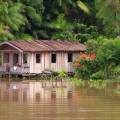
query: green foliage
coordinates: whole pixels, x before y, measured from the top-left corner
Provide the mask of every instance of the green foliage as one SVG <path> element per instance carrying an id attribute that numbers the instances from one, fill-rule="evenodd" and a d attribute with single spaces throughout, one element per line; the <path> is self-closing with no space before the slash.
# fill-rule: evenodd
<path id="1" fill-rule="evenodd" d="M 99 89 L 104 89 L 107 85 L 107 81 L 103 80 L 90 80 L 88 83 L 89 87 Z"/>
<path id="2" fill-rule="evenodd" d="M 21 38 L 21 34 L 29 35 L 35 39 L 62 39 L 75 40 L 83 43 L 86 42 L 91 39 L 95 39 L 102 33 L 103 35 L 107 33 L 107 35 L 111 35 L 115 37 L 119 35 L 120 31 L 120 23 L 119 16 L 120 11 L 119 6 L 119 0 L 111 1 L 113 0 L 98 0 L 92 1 L 84 0 L 86 1 L 80 0 L 75 0 L 77 1 L 71 0 L 57 0 L 55 1 L 49 0 L 2 0 L 0 2 L 0 40 L 7 40 Z M 106 33 L 103 33 L 103 25 L 104 25 L 106 29 Z"/>
<path id="3" fill-rule="evenodd" d="M 7 26 L 13 30 L 18 31 L 20 29 L 21 25 L 25 25 L 26 19 L 21 13 L 22 12 L 24 12 L 24 6 L 20 3 L 14 3 L 10 4 L 6 2 L 2 2 L 0 5 L 1 5 L 0 8 L 1 8 L 0 11 L 0 19 L 1 23 Z"/>
<path id="4" fill-rule="evenodd" d="M 16 37 L 16 39 L 29 40 L 33 40 L 33 37 L 27 34 L 18 34 Z"/>
<path id="5" fill-rule="evenodd" d="M 107 86 L 108 82 L 109 81 L 103 80 L 99 79 L 101 80 L 94 80 L 90 79 L 89 81 L 82 80 L 75 77 L 73 78 L 69 78 L 69 81 L 76 86 L 79 87 L 89 86 L 91 88 L 99 89 L 103 89 Z"/>
<path id="6" fill-rule="evenodd" d="M 27 21 L 26 17 L 21 14 L 24 12 L 24 6 L 20 3 L 15 3 L 11 1 L 7 2 L 3 1 L 0 1 L 0 40 L 5 41 L 3 40 L 13 39 L 14 37 L 11 31 L 19 31 L 22 25 L 23 27 L 27 22 Z"/>
<path id="7" fill-rule="evenodd" d="M 91 25 L 90 26 L 84 25 L 86 24 L 75 23 L 74 27 L 74 31 L 76 35 L 76 38 L 78 41 L 83 43 L 89 40 L 90 39 L 97 38 L 98 36 L 98 32 L 96 27 Z"/>
<path id="8" fill-rule="evenodd" d="M 32 20 L 32 22 L 34 22 L 36 24 L 40 24 L 42 20 L 42 18 L 39 14 L 38 15 L 36 11 L 33 7 L 29 6 L 25 6 L 27 7 L 25 8 L 28 18 Z"/>
<path id="9" fill-rule="evenodd" d="M 75 69 L 75 71 L 77 75 L 78 76 L 82 79 L 89 79 L 91 74 L 92 74 L 94 67 L 94 62 L 96 57 L 95 54 L 81 54 L 74 63 L 74 65 L 73 65 Z"/>
<path id="10" fill-rule="evenodd" d="M 63 40 L 67 40 L 78 41 L 77 36 L 77 35 L 72 32 L 66 31 L 64 32 L 59 32 L 53 35 L 52 39 L 56 39 L 54 40 L 58 39 Z"/>
<path id="11" fill-rule="evenodd" d="M 72 26 L 72 24 L 63 22 L 64 23 L 63 26 L 61 26 L 62 22 L 60 22 L 56 25 L 60 26 L 57 28 L 59 28 L 59 32 L 55 33 L 52 37 L 54 39 L 60 39 L 65 40 L 65 39 L 67 40 L 78 41 L 82 43 L 83 43 L 89 40 L 90 39 L 97 38 L 98 34 L 97 30 L 95 26 L 88 26 L 84 24 L 76 23 L 75 22 Z M 64 27 L 65 26 L 67 27 Z"/>
<path id="12" fill-rule="evenodd" d="M 81 63 L 84 63 L 84 70 L 82 67 L 81 69 L 77 68 L 77 69 L 75 68 L 77 74 L 78 74 L 82 73 L 83 79 L 86 79 L 83 77 L 87 77 L 86 76 L 89 78 L 96 79 L 119 79 L 120 59 L 120 39 L 119 37 L 115 38 L 108 38 L 101 36 L 99 37 L 98 38 L 94 40 L 95 39 L 89 40 L 87 41 L 86 44 L 88 47 L 87 53 L 89 54 L 94 53 L 96 54 L 96 59 L 92 64 L 90 63 L 86 64 L 83 62 Z M 80 72 L 83 71 L 85 72 Z M 90 77 L 88 77 L 89 76 L 90 74 Z M 97 71 L 99 72 L 96 72 Z"/>
<path id="13" fill-rule="evenodd" d="M 44 11 L 43 0 L 20 0 L 18 1 L 24 5 L 24 15 L 27 19 L 28 22 L 27 23 L 25 27 L 20 30 L 20 33 L 25 34 L 32 36 L 34 37 L 32 38 L 38 39 L 41 34 L 41 29 L 42 19 L 43 21 L 42 15 Z"/>
<path id="14" fill-rule="evenodd" d="M 67 76 L 67 75 L 64 71 L 60 71 L 58 74 L 59 77 L 63 78 Z"/>
<path id="15" fill-rule="evenodd" d="M 91 39 L 86 42 L 87 50 L 88 53 L 96 53 L 100 46 L 100 45 L 97 40 Z"/>
<path id="16" fill-rule="evenodd" d="M 84 61 L 83 64 L 84 67 L 79 67 L 75 68 L 75 71 L 77 75 L 78 76 L 82 79 L 86 79 L 84 80 L 89 79 L 90 79 L 90 75 L 92 72 L 92 65 L 93 63 L 88 61 Z"/>
<path id="17" fill-rule="evenodd" d="M 119 74 L 120 76 L 120 66 L 118 66 L 114 68 L 110 71 L 114 74 Z"/>
<path id="18" fill-rule="evenodd" d="M 73 25 L 65 19 L 65 18 L 64 14 L 60 14 L 57 18 L 57 20 L 56 20 L 51 23 L 51 27 L 55 29 L 66 31 L 67 30 L 72 30 L 73 29 Z"/>
<path id="19" fill-rule="evenodd" d="M 120 62 L 120 49 L 119 45 L 120 47 L 120 42 L 119 38 L 115 38 L 117 39 L 110 39 L 106 41 L 106 39 L 104 42 L 102 46 L 98 49 L 97 54 L 97 59 L 101 65 L 101 69 L 103 69 L 105 74 L 105 76 L 107 79 L 110 73 L 110 70 L 114 64 L 119 64 Z"/>
<path id="20" fill-rule="evenodd" d="M 110 72 L 111 70 L 111 78 L 116 80 L 120 80 L 120 65 L 116 66 L 112 68 L 111 68 Z"/>
<path id="21" fill-rule="evenodd" d="M 71 0 L 64 0 L 66 1 L 62 0 L 56 0 L 57 5 L 63 8 L 61 9 L 66 13 L 64 14 L 68 14 L 70 11 L 70 6 L 74 8 L 77 7 L 83 11 L 84 12 L 88 14 L 90 13 L 90 11 L 87 5 L 80 0 L 75 0 L 77 1 Z"/>
<path id="22" fill-rule="evenodd" d="M 90 11 L 87 5 L 86 5 L 81 1 L 78 0 L 77 3 L 78 7 L 88 14 L 90 13 Z"/>
<path id="23" fill-rule="evenodd" d="M 69 78 L 69 81 L 73 83 L 71 84 L 74 84 L 76 86 L 85 86 L 85 81 L 77 78 L 75 77 L 71 78 Z"/>
<path id="24" fill-rule="evenodd" d="M 91 79 L 96 80 L 104 79 L 104 72 L 100 70 L 100 71 L 93 73 L 90 77 Z"/>
<path id="25" fill-rule="evenodd" d="M 0 1 L 0 40 L 4 41 L 5 40 L 14 39 L 18 39 L 18 38 L 22 39 L 23 37 L 20 36 L 28 36 L 24 38 L 27 39 L 26 38 L 30 37 L 28 38 L 32 38 L 32 36 L 36 37 L 37 32 L 35 30 L 34 32 L 33 26 L 35 26 L 39 27 L 41 25 L 42 19 L 41 15 L 43 11 L 44 8 L 43 7 L 42 0 L 34 0 L 36 1 L 30 0 L 13 0 L 7 1 L 7 0 L 5 1 Z M 30 35 L 28 34 L 32 34 Z"/>
<path id="26" fill-rule="evenodd" d="M 112 35 L 116 36 L 120 34 L 120 1 L 118 0 L 95 0 L 95 3 L 97 11 L 97 17 L 102 20 L 105 27 L 106 32 L 110 35 Z"/>

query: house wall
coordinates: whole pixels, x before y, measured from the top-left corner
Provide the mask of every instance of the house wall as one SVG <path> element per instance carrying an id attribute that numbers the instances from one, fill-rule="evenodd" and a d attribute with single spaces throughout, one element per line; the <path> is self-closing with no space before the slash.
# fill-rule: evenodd
<path id="1" fill-rule="evenodd" d="M 13 55 L 14 53 L 18 53 L 19 55 L 19 65 L 22 65 L 23 66 L 25 70 L 29 71 L 31 73 L 40 73 L 44 70 L 46 69 L 48 70 L 52 70 L 58 72 L 64 70 L 62 71 L 69 72 L 74 72 L 73 65 L 73 63 L 68 63 L 68 53 L 66 52 L 56 52 L 56 63 L 51 63 L 51 56 L 52 52 L 41 52 L 43 53 L 38 52 L 32 53 L 34 52 L 23 52 L 28 54 L 28 62 L 27 64 L 23 64 L 23 53 L 21 53 L 17 51 L 1 51 L 2 58 L 2 62 L 3 64 L 1 65 L 5 65 L 8 63 L 4 63 L 3 60 L 3 54 L 6 52 L 10 54 L 9 59 L 10 60 L 9 63 L 10 66 L 13 66 Z M 39 53 L 41 54 L 41 63 L 36 63 L 36 54 Z M 74 52 L 73 55 L 73 62 L 76 58 L 76 57 L 81 53 L 77 52 Z"/>
<path id="2" fill-rule="evenodd" d="M 68 53 L 66 52 L 56 52 L 56 58 L 57 56 L 56 63 L 51 63 L 51 56 L 52 52 L 43 52 L 45 53 L 40 53 L 41 55 L 41 63 L 36 63 L 36 53 L 29 53 L 29 58 L 30 62 L 29 60 L 30 69 L 30 73 L 39 73 L 46 69 L 55 71 L 59 72 L 57 71 L 62 71 L 62 70 L 66 72 L 73 72 L 74 70 L 72 65 L 74 64 L 72 63 L 68 63 Z M 74 54 L 73 52 L 73 62 L 80 53 L 79 52 L 75 52 Z M 39 53 L 38 51 L 37 53 Z"/>
<path id="3" fill-rule="evenodd" d="M 55 51 L 57 57 L 56 59 L 56 63 L 51 63 L 51 54 L 55 52 L 23 52 L 22 52 L 8 45 L 3 45 L 0 50 L 2 58 L 2 65 L 6 65 L 6 63 L 4 63 L 3 58 L 3 54 L 6 52 L 10 54 L 10 60 L 9 65 L 12 66 L 13 66 L 13 58 L 14 60 L 13 55 L 14 53 L 18 53 L 19 55 L 19 65 L 20 65 L 24 68 L 25 72 L 24 70 L 25 73 L 26 71 L 31 73 L 39 73 L 46 69 L 55 71 L 59 72 L 57 71 L 63 71 L 61 70 L 68 72 L 72 72 L 74 71 L 73 67 L 73 63 L 68 63 L 68 52 L 56 52 Z M 28 62 L 27 64 L 23 64 L 23 54 L 26 53 L 28 54 Z M 36 63 L 36 53 L 40 53 L 41 55 L 41 63 Z M 80 53 L 81 52 L 73 52 L 73 62 L 76 58 Z"/>
<path id="4" fill-rule="evenodd" d="M 10 64 L 8 65 L 13 66 L 13 56 L 16 52 L 19 56 L 18 62 L 21 66 L 21 53 L 17 51 L 11 51 L 7 50 L 9 51 L 1 51 L 1 56 L 2 60 L 1 58 L 2 64 L 3 65 Z M 5 58 L 4 54 L 7 53 L 9 54 L 9 63 L 4 63 L 4 59 L 8 59 L 6 58 Z"/>

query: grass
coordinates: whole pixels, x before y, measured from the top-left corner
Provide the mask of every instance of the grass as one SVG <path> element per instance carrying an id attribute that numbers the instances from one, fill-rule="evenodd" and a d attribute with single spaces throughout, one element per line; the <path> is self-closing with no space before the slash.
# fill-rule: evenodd
<path id="1" fill-rule="evenodd" d="M 69 78 L 69 81 L 76 86 L 81 86 L 82 87 L 87 86 L 91 88 L 102 89 L 104 89 L 107 85 L 108 81 L 106 80 L 91 80 L 93 79 L 89 80 L 83 80 L 76 78 Z"/>
<path id="2" fill-rule="evenodd" d="M 76 86 L 85 86 L 85 81 L 74 77 L 73 78 L 69 78 L 69 81 Z"/>
<path id="3" fill-rule="evenodd" d="M 108 81 L 106 80 L 90 80 L 89 79 L 88 84 L 90 88 L 103 89 L 107 86 Z"/>

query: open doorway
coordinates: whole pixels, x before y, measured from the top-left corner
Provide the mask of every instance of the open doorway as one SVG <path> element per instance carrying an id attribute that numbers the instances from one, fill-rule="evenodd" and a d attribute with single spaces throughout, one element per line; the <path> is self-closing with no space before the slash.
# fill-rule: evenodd
<path id="1" fill-rule="evenodd" d="M 13 56 L 13 65 L 18 65 L 19 61 L 19 54 L 18 53 L 14 53 Z"/>

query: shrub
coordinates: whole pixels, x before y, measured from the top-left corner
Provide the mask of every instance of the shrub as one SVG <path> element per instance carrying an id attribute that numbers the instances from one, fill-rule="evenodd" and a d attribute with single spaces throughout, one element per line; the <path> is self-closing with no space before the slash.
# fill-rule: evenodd
<path id="1" fill-rule="evenodd" d="M 120 75 L 120 66 L 118 66 L 116 67 L 111 70 L 112 74 L 116 75 Z"/>
<path id="2" fill-rule="evenodd" d="M 59 77 L 63 78 L 67 76 L 67 75 L 64 71 L 60 71 L 59 73 Z"/>
<path id="3" fill-rule="evenodd" d="M 103 43 L 99 49 L 97 51 L 97 60 L 100 65 L 101 65 L 100 68 L 100 69 L 104 71 L 105 78 L 108 79 L 110 76 L 111 69 L 117 65 L 120 64 L 120 39 L 116 38 L 117 39 L 105 39 Z"/>
<path id="4" fill-rule="evenodd" d="M 116 80 L 120 80 L 120 66 L 116 66 L 118 67 L 114 67 L 111 71 L 111 78 Z"/>
<path id="5" fill-rule="evenodd" d="M 78 76 L 82 78 L 80 79 L 89 79 L 90 78 L 90 74 L 91 74 L 94 62 L 94 61 L 96 57 L 96 55 L 94 54 L 87 54 L 83 53 L 85 54 L 81 54 L 76 60 L 73 65 L 75 69 L 75 71 L 77 75 Z"/>
<path id="6" fill-rule="evenodd" d="M 94 80 L 100 79 L 104 79 L 104 72 L 100 70 L 100 71 L 97 72 L 92 74 L 90 77 L 92 79 L 96 79 Z"/>

